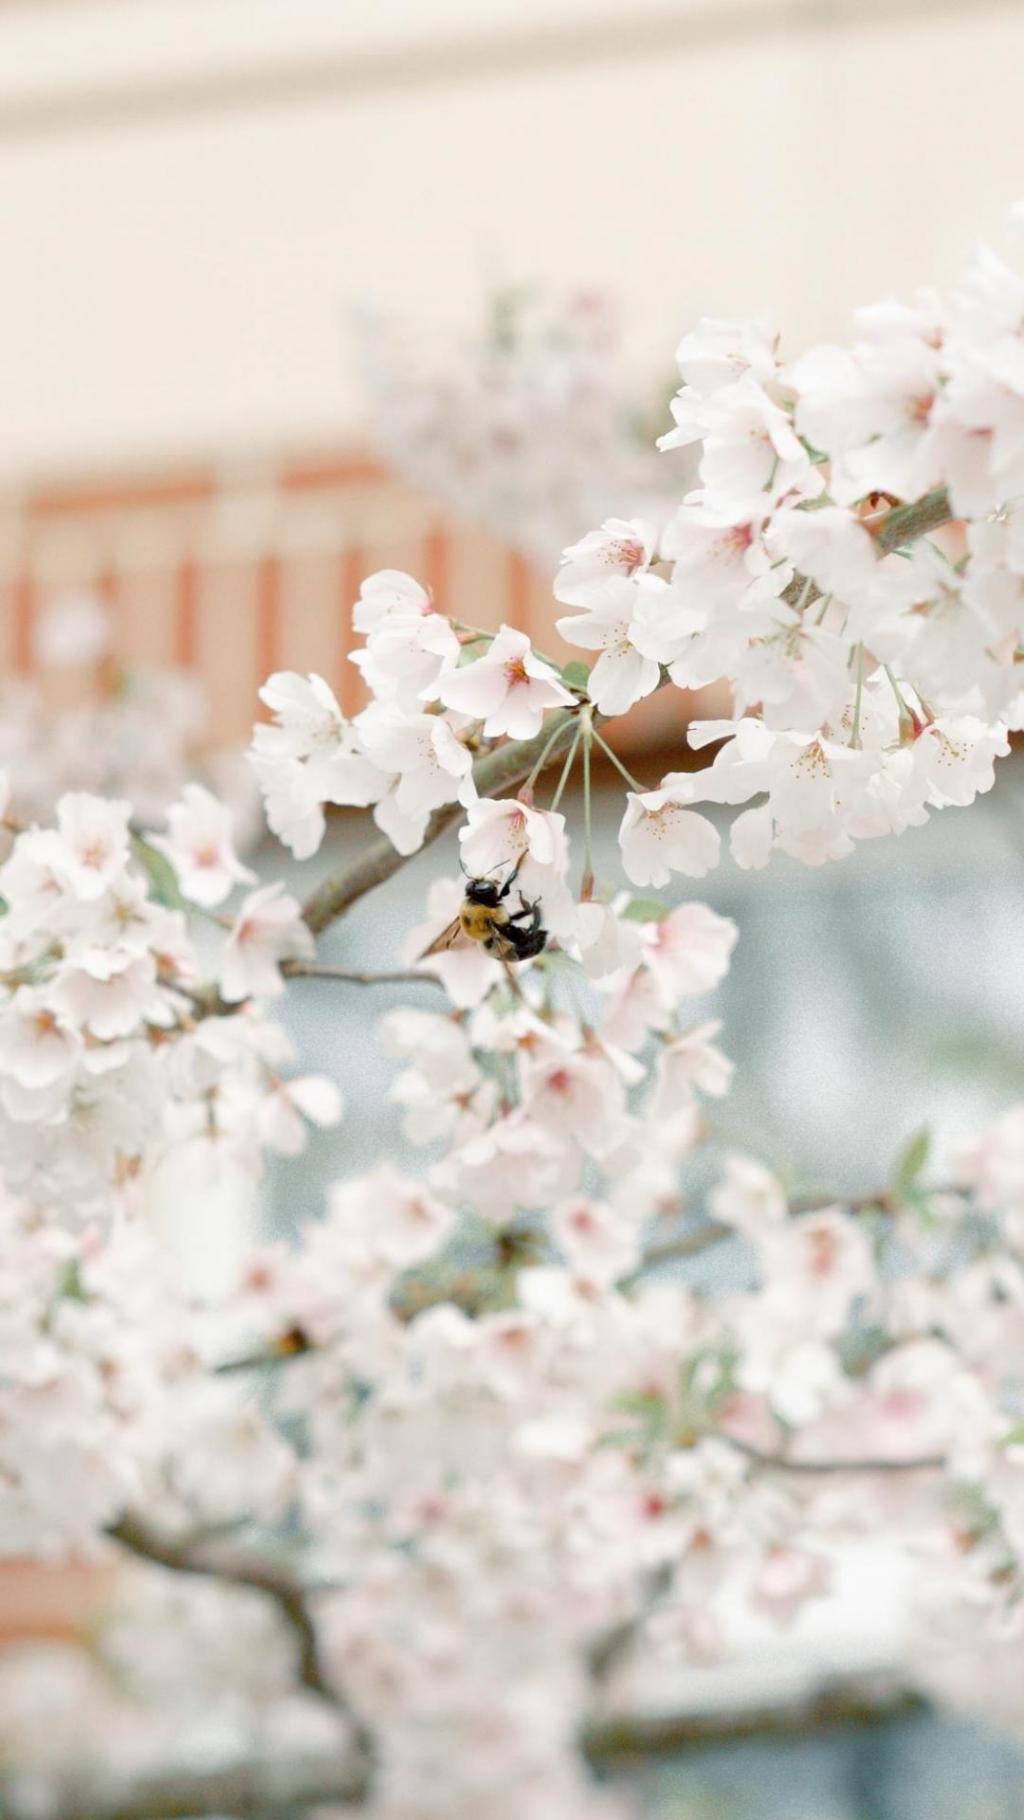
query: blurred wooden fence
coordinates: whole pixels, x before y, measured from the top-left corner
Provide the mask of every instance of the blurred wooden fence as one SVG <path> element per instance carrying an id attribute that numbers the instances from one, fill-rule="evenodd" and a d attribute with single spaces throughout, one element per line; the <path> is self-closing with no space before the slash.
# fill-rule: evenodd
<path id="1" fill-rule="evenodd" d="M 32 628 L 45 605 L 69 593 L 96 592 L 114 614 L 114 663 L 182 666 L 202 677 L 214 707 L 217 745 L 245 739 L 257 709 L 256 688 L 274 667 L 315 670 L 330 680 L 347 712 L 356 711 L 364 699 L 359 671 L 345 659 L 352 646 L 351 609 L 363 576 L 383 567 L 405 568 L 429 587 L 444 610 L 488 628 L 507 620 L 535 634 L 540 645 L 557 644 L 549 578 L 533 574 L 522 558 L 488 533 L 455 525 L 355 450 L 233 470 L 202 468 L 48 486 L 0 501 L 0 674 L 30 675 L 37 669 Z"/>

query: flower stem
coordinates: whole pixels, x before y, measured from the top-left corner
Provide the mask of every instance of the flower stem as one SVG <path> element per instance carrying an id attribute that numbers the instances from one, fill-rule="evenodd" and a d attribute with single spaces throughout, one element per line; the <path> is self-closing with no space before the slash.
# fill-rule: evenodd
<path id="1" fill-rule="evenodd" d="M 593 728 L 593 738 L 633 791 L 639 794 L 643 794 L 643 788 L 625 767 L 612 749 L 595 728 Z"/>
<path id="2" fill-rule="evenodd" d="M 584 802 L 584 866 L 580 889 L 581 902 L 589 902 L 593 895 L 594 885 L 592 842 L 591 759 L 592 742 L 595 736 L 591 712 L 587 710 L 582 718 Z"/>
<path id="3" fill-rule="evenodd" d="M 519 793 L 521 797 L 531 793 L 537 778 L 544 767 L 552 748 L 561 736 L 563 729 L 561 725 L 556 725 L 542 749 L 533 767 L 521 788 Z"/>
<path id="4" fill-rule="evenodd" d="M 884 671 L 894 694 L 898 707 L 901 724 L 913 724 L 914 717 L 897 682 L 889 665 L 883 664 Z"/>
<path id="5" fill-rule="evenodd" d="M 861 745 L 860 729 L 864 673 L 864 649 L 863 642 L 859 642 L 857 648 L 857 661 L 856 684 L 853 723 L 850 741 L 850 746 L 855 749 L 859 749 Z"/>
<path id="6" fill-rule="evenodd" d="M 551 804 L 551 813 L 556 810 L 562 796 L 574 763 L 582 732 L 582 724 L 578 724 L 575 731 Z"/>

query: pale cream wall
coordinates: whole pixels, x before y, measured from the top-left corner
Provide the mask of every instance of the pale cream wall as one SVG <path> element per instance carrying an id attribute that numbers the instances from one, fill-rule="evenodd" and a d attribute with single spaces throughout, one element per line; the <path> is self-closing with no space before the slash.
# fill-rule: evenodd
<path id="1" fill-rule="evenodd" d="M 847 305 L 929 280 L 948 281 L 973 238 L 998 233 L 1005 205 L 1024 192 L 1024 5 L 808 0 L 410 0 L 329 5 L 319 0 L 66 0 L 0 10 L 0 472 L 15 479 L 95 466 L 337 441 L 358 427 L 360 398 L 347 347 L 346 311 L 362 296 L 442 324 L 470 321 L 484 286 L 498 278 L 535 277 L 556 287 L 598 283 L 619 297 L 637 372 L 666 367 L 681 327 L 698 312 L 768 312 L 794 348 L 811 335 L 842 332 Z"/>

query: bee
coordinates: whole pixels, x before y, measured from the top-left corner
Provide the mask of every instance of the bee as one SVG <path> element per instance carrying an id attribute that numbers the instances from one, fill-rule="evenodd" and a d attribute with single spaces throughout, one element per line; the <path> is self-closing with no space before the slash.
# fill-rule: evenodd
<path id="1" fill-rule="evenodd" d="M 524 961 L 541 953 L 548 941 L 548 933 L 542 926 L 539 902 L 527 900 L 518 892 L 518 910 L 509 909 L 507 901 L 523 861 L 522 856 L 503 884 L 489 877 L 467 879 L 464 898 L 457 917 L 426 949 L 421 959 L 450 948 L 460 937 L 480 943 L 486 951 L 506 964 Z"/>

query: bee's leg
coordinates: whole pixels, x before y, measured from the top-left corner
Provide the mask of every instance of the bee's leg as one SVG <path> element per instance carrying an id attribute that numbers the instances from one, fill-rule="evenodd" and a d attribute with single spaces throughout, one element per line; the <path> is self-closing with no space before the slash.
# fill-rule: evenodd
<path id="1" fill-rule="evenodd" d="M 541 927 L 539 902 L 528 902 L 520 895 L 520 909 L 516 912 L 509 914 L 508 921 L 515 925 L 525 924 L 531 933 L 536 931 Z"/>
<path id="2" fill-rule="evenodd" d="M 504 899 L 509 893 L 527 856 L 527 852 L 525 849 L 520 855 L 513 869 L 499 893 L 499 899 Z"/>

